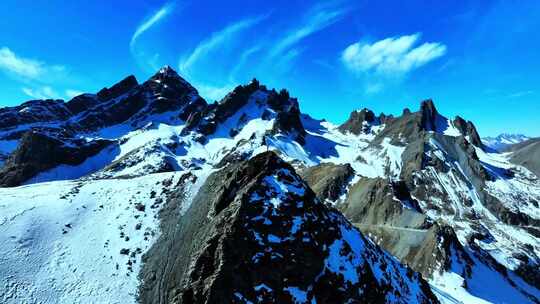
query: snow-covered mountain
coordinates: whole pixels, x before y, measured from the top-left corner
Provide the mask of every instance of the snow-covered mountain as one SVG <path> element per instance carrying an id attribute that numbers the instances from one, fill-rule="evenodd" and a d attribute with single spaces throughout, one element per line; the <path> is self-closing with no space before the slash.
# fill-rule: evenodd
<path id="1" fill-rule="evenodd" d="M 540 180 L 536 174 L 513 160 L 510 153 L 501 154 L 485 147 L 473 123 L 460 117 L 449 119 L 440 114 L 431 100 L 423 101 L 416 113 L 406 108 L 400 116 L 376 115 L 368 109 L 356 111 L 340 126 L 302 114 L 297 101 L 285 90 L 270 90 L 255 80 L 236 88 L 218 103 L 207 104 L 197 90 L 167 66 L 141 85 L 133 76 L 95 94 L 83 94 L 69 101 L 39 100 L 0 110 L 0 185 L 0 266 L 0 303 L 40 302 L 47 303 L 163 303 L 258 302 L 311 303 L 340 302 L 423 303 L 538 303 L 540 299 L 540 206 Z"/>
<path id="2" fill-rule="evenodd" d="M 483 143 L 487 146 L 495 150 L 500 151 L 504 151 L 508 147 L 512 145 L 526 141 L 531 138 L 521 134 L 508 134 L 504 133 L 494 137 L 486 137 L 482 138 Z"/>

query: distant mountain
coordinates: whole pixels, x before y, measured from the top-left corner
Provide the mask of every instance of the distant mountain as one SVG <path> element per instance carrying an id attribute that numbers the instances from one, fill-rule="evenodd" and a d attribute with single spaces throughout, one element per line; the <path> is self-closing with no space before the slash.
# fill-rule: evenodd
<path id="1" fill-rule="evenodd" d="M 532 161 L 537 159 L 537 142 L 514 144 L 511 154 L 499 153 L 483 142 L 473 123 L 460 117 L 449 118 L 440 113 L 432 100 L 421 101 L 418 109 L 404 109 L 400 116 L 377 114 L 368 109 L 353 111 L 345 123 L 337 125 L 302 114 L 298 101 L 285 90 L 270 89 L 255 80 L 237 87 L 218 102 L 208 104 L 189 83 L 168 66 L 140 84 L 133 75 L 95 94 L 84 94 L 69 100 L 36 100 L 0 110 L 0 216 L 0 303 L 71 303 L 79 301 L 101 303 L 346 303 L 540 303 L 540 179 Z"/>
<path id="2" fill-rule="evenodd" d="M 503 151 L 508 147 L 515 144 L 531 139 L 523 134 L 510 134 L 504 133 L 494 137 L 486 137 L 482 138 L 483 143 L 487 146 L 498 151 Z"/>
<path id="3" fill-rule="evenodd" d="M 533 172 L 538 176 L 540 176 L 540 138 L 533 138 L 507 147 L 506 150 L 512 152 L 510 156 L 510 160 L 514 163 L 525 167 Z"/>

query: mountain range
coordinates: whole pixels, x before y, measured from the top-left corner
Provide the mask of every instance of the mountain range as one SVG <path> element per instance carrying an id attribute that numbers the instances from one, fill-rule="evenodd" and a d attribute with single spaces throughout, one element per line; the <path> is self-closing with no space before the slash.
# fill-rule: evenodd
<path id="1" fill-rule="evenodd" d="M 218 102 L 207 103 L 194 87 L 169 67 L 164 67 L 142 84 L 132 75 L 94 94 L 82 94 L 70 100 L 34 100 L 0 110 L 0 274 L 0 303 L 446 303 L 540 303 L 540 219 L 539 140 L 520 137 L 481 138 L 472 122 L 460 117 L 448 118 L 438 111 L 432 99 L 420 102 L 418 110 L 404 109 L 400 116 L 378 114 L 368 109 L 353 111 L 341 126 L 302 113 L 297 100 L 286 90 L 269 89 L 255 80 L 236 88 Z M 502 150 L 498 143 L 511 143 Z"/>
<path id="2" fill-rule="evenodd" d="M 504 151 L 505 149 L 514 145 L 531 139 L 531 138 L 522 134 L 510 134 L 504 133 L 494 137 L 486 137 L 482 138 L 483 143 L 487 146 L 495 150 L 500 151 Z"/>

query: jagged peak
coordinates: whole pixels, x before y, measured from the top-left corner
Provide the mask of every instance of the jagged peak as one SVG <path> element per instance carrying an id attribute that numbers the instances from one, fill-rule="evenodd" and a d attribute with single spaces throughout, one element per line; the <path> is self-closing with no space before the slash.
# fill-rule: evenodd
<path id="1" fill-rule="evenodd" d="M 432 99 L 426 99 L 421 102 L 420 111 L 433 114 L 438 113 L 436 108 L 435 104 Z"/>
<path id="2" fill-rule="evenodd" d="M 439 114 L 438 113 L 434 103 L 432 99 L 428 99 L 421 102 L 420 112 L 421 114 L 421 120 L 422 128 L 427 131 L 437 131 L 437 119 Z"/>
<path id="3" fill-rule="evenodd" d="M 339 130 L 343 132 L 349 132 L 358 135 L 361 133 L 366 133 L 370 131 L 370 126 L 377 123 L 378 119 L 374 112 L 366 108 L 359 110 L 355 110 L 350 113 L 348 120 L 339 126 Z"/>
<path id="4" fill-rule="evenodd" d="M 459 130 L 463 136 L 467 136 L 469 141 L 474 145 L 480 148 L 484 149 L 484 145 L 479 134 L 478 133 L 476 128 L 474 124 L 470 121 L 466 120 L 459 116 L 456 116 L 454 120 L 454 126 L 456 126 Z"/>
<path id="5" fill-rule="evenodd" d="M 165 65 L 156 72 L 149 80 L 149 81 L 157 83 L 176 81 L 180 82 L 183 86 L 190 87 L 192 87 L 190 83 L 178 74 L 171 66 L 167 65 Z"/>
<path id="6" fill-rule="evenodd" d="M 158 70 L 157 74 L 172 75 L 178 75 L 176 71 L 170 66 L 169 65 L 165 65 Z"/>

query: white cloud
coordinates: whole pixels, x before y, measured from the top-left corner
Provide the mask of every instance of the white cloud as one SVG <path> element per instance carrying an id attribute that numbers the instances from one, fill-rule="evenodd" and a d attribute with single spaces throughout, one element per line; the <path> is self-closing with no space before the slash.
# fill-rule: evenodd
<path id="1" fill-rule="evenodd" d="M 298 27 L 288 32 L 284 37 L 280 39 L 270 51 L 270 57 L 278 56 L 285 52 L 288 49 L 303 39 L 333 24 L 341 19 L 345 14 L 348 11 L 344 9 L 329 9 L 328 6 L 318 5 L 309 11 L 305 17 L 305 22 Z"/>
<path id="2" fill-rule="evenodd" d="M 30 88 L 26 87 L 22 88 L 22 91 L 27 95 L 35 99 L 55 99 L 59 98 L 59 94 L 53 90 L 50 86 L 41 86 L 43 87 L 34 88 Z"/>
<path id="3" fill-rule="evenodd" d="M 6 47 L 2 47 L 0 50 L 0 69 L 17 80 L 22 80 L 26 82 L 31 81 L 35 81 L 49 83 L 66 77 L 68 73 L 66 67 L 59 65 L 49 65 L 41 61 L 33 59 L 25 58 L 14 53 L 13 51 Z"/>
<path id="4" fill-rule="evenodd" d="M 261 51 L 262 50 L 262 46 L 263 45 L 259 44 L 245 50 L 237 61 L 229 74 L 229 82 L 235 82 L 236 76 L 241 69 L 246 63 L 249 58 L 250 57 L 254 54 Z"/>
<path id="5" fill-rule="evenodd" d="M 534 91 L 530 90 L 525 90 L 527 91 L 521 91 L 513 93 L 508 95 L 509 98 L 518 98 L 534 94 Z"/>
<path id="6" fill-rule="evenodd" d="M 233 85 L 227 85 L 220 87 L 208 85 L 201 84 L 197 84 L 196 86 L 201 96 L 207 100 L 207 101 L 212 102 L 215 100 L 220 100 L 227 94 L 233 90 L 235 86 Z"/>
<path id="7" fill-rule="evenodd" d="M 374 72 L 381 75 L 392 76 L 400 76 L 405 74 L 428 63 L 429 62 L 446 54 L 446 46 L 440 43 L 424 43 L 417 47 L 413 47 L 420 38 L 420 33 L 398 37 L 393 37 L 384 39 L 371 44 L 359 42 L 353 44 L 347 47 L 343 52 L 341 58 L 346 67 L 357 72 Z"/>
<path id="8" fill-rule="evenodd" d="M 0 68 L 9 73 L 11 73 L 21 77 L 33 79 L 41 76 L 44 70 L 43 63 L 35 60 L 23 58 L 18 56 L 7 47 L 2 47 L 0 50 Z"/>
<path id="9" fill-rule="evenodd" d="M 235 35 L 248 28 L 258 23 L 267 17 L 268 15 L 244 19 L 229 25 L 220 31 L 214 33 L 207 39 L 202 41 L 191 53 L 187 58 L 179 63 L 180 70 L 184 73 L 187 74 L 194 64 L 213 50 L 224 44 L 231 42 Z"/>
<path id="10" fill-rule="evenodd" d="M 155 24 L 166 16 L 173 10 L 174 4 L 172 3 L 166 3 L 148 19 L 138 26 L 131 39 L 130 43 L 130 47 L 132 51 L 137 39 L 141 35 Z"/>
<path id="11" fill-rule="evenodd" d="M 383 87 L 383 84 L 381 83 L 367 83 L 365 87 L 365 93 L 369 95 L 376 94 L 382 91 Z"/>

